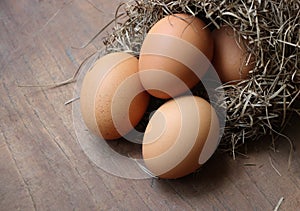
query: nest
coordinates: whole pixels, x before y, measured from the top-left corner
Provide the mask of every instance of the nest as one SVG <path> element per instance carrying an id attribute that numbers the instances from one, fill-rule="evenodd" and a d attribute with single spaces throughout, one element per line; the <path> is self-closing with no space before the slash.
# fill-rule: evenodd
<path id="1" fill-rule="evenodd" d="M 271 134 L 280 134 L 287 122 L 291 113 L 295 112 L 299 115 L 300 75 L 300 0 L 225 0 L 221 1 L 207 0 L 135 0 L 120 5 L 117 9 L 112 32 L 106 35 L 103 41 L 106 47 L 106 52 L 126 51 L 138 56 L 144 39 L 150 28 L 159 20 L 167 15 L 178 13 L 186 13 L 200 18 L 205 21 L 210 29 L 218 28 L 224 24 L 231 26 L 238 36 L 248 40 L 246 48 L 248 52 L 254 60 L 255 66 L 250 72 L 248 78 L 236 84 L 224 84 L 219 88 L 225 91 L 225 100 L 218 105 L 227 109 L 225 131 L 221 143 L 221 148 L 233 150 L 244 144 L 246 140 L 255 140 L 262 135 Z"/>

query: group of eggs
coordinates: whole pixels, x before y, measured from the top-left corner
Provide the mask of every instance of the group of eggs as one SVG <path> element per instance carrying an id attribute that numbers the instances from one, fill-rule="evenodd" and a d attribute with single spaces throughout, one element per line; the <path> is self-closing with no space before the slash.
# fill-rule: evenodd
<path id="1" fill-rule="evenodd" d="M 232 28 L 224 26 L 211 32 L 203 21 L 193 16 L 185 14 L 174 14 L 159 20 L 148 32 L 142 45 L 139 58 L 124 52 L 118 52 L 107 54 L 96 61 L 94 65 L 85 75 L 80 94 L 80 106 L 83 119 L 88 129 L 96 135 L 106 140 L 112 140 L 124 137 L 138 124 L 146 112 L 151 96 L 167 101 L 152 114 L 143 136 L 142 153 L 145 164 L 152 174 L 161 178 L 173 179 L 181 177 L 193 172 L 209 159 L 219 144 L 220 136 L 219 120 L 214 108 L 205 100 L 197 96 L 185 95 L 187 91 L 196 85 L 212 64 L 223 82 L 243 79 L 251 68 L 250 66 L 242 66 L 246 59 L 245 49 L 243 47 L 243 42 L 236 42 Z"/>

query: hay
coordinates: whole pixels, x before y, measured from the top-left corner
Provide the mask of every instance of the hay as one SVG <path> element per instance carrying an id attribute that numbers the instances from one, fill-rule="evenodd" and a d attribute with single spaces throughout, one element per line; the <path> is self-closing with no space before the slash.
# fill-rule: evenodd
<path id="1" fill-rule="evenodd" d="M 210 29 L 218 28 L 223 24 L 227 24 L 233 28 L 237 35 L 249 41 L 246 48 L 250 56 L 254 58 L 255 66 L 250 72 L 249 78 L 234 85 L 225 83 L 221 88 L 225 91 L 225 101 L 219 102 L 220 106 L 227 108 L 227 112 L 225 132 L 220 146 L 226 149 L 233 150 L 244 144 L 246 140 L 255 140 L 262 135 L 271 134 L 280 134 L 286 123 L 291 112 L 299 113 L 300 79 L 300 0 L 241 0 L 225 0 L 221 1 L 209 0 L 177 0 L 173 1 L 167 0 L 137 0 L 121 4 L 117 10 L 112 33 L 106 35 L 103 41 L 106 47 L 106 52 L 126 51 L 138 56 L 143 41 L 149 29 L 159 20 L 165 16 L 175 13 L 185 13 L 199 17 L 205 21 Z"/>

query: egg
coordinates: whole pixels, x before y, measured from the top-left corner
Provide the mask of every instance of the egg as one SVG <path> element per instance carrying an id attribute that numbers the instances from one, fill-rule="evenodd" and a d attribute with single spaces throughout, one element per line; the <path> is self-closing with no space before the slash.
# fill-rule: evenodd
<path id="1" fill-rule="evenodd" d="M 222 82 L 232 82 L 238 80 L 246 79 L 250 70 L 253 69 L 254 65 L 252 61 L 247 62 L 249 55 L 246 50 L 245 47 L 246 40 L 241 37 L 240 36 L 240 40 L 236 39 L 236 35 L 231 27 L 224 25 L 219 29 L 215 29 L 212 33 L 213 38 L 214 42 L 214 57 L 212 63 Z"/>
<path id="2" fill-rule="evenodd" d="M 175 179 L 189 174 L 195 171 L 209 159 L 216 149 L 219 143 L 220 137 L 220 130 L 218 117 L 213 107 L 205 100 L 196 96 L 182 96 L 168 101 L 156 110 L 152 116 L 146 128 L 143 140 L 142 153 L 145 165 L 152 174 L 161 178 L 168 179 Z"/>
<path id="3" fill-rule="evenodd" d="M 202 76 L 208 69 L 211 64 L 210 62 L 213 56 L 213 42 L 210 31 L 204 22 L 196 17 L 185 14 L 175 14 L 163 18 L 153 25 L 147 34 L 142 44 L 140 52 L 139 65 L 140 76 L 142 84 L 150 94 L 158 98 L 166 99 L 180 95 L 197 84 Z"/>
<path id="4" fill-rule="evenodd" d="M 138 59 L 132 55 L 122 52 L 118 52 L 105 55 L 95 62 L 94 66 L 87 72 L 84 78 L 80 94 L 80 108 L 83 119 L 87 127 L 91 132 L 100 137 L 107 140 L 117 139 L 131 131 L 136 126 L 143 116 L 147 108 L 149 101 L 149 95 L 142 87 L 138 74 Z"/>

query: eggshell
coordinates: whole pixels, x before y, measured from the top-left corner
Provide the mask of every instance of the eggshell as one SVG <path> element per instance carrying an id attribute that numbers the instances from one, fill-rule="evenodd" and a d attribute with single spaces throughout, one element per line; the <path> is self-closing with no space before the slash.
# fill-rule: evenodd
<path id="1" fill-rule="evenodd" d="M 190 96 L 182 96 L 167 102 L 160 107 L 152 116 L 146 129 L 143 141 L 142 153 L 146 167 L 156 176 L 167 179 L 173 179 L 181 177 L 191 173 L 196 170 L 209 159 L 216 149 L 219 143 L 220 135 L 219 121 L 215 111 L 209 103 L 200 97 Z"/>
<path id="2" fill-rule="evenodd" d="M 222 82 L 227 82 L 237 80 L 246 79 L 250 70 L 255 66 L 251 62 L 247 65 L 248 54 L 245 48 L 245 41 L 241 36 L 240 40 L 236 39 L 236 36 L 232 28 L 224 24 L 220 29 L 216 29 L 212 32 L 214 43 L 214 57 L 212 63 L 220 78 Z"/>
<path id="3" fill-rule="evenodd" d="M 141 48 L 139 62 L 139 70 L 144 73 L 140 75 L 142 84 L 149 93 L 156 97 L 165 99 L 179 95 L 191 88 L 199 82 L 201 77 L 208 70 L 213 54 L 213 41 L 209 30 L 203 21 L 193 16 L 185 14 L 174 14 L 166 17 L 158 21 L 150 30 L 146 36 Z"/>
<path id="4" fill-rule="evenodd" d="M 149 102 L 149 95 L 143 88 L 140 82 L 138 74 L 138 62 L 137 58 L 129 54 L 122 52 L 117 53 L 112 53 L 100 58 L 86 74 L 83 81 L 80 97 L 80 106 L 83 119 L 86 125 L 91 132 L 107 140 L 120 138 L 122 136 L 126 134 L 136 126 L 141 119 L 145 112 Z"/>

